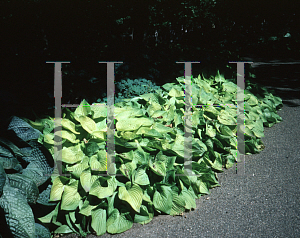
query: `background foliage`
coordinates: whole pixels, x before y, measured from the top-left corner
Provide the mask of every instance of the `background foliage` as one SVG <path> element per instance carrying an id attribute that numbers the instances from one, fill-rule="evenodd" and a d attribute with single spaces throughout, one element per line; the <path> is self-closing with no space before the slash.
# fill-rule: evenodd
<path id="1" fill-rule="evenodd" d="M 53 113 L 53 64 L 46 64 L 45 61 L 71 61 L 71 64 L 63 64 L 63 103 L 80 103 L 83 98 L 93 101 L 106 90 L 106 64 L 98 64 L 98 61 L 121 61 L 125 62 L 116 71 L 116 81 L 126 78 L 146 78 L 152 80 L 158 85 L 173 81 L 177 77 L 184 74 L 182 64 L 176 64 L 177 61 L 201 61 L 201 64 L 195 64 L 193 73 L 197 76 L 199 72 L 209 73 L 218 69 L 225 70 L 229 60 L 236 61 L 241 57 L 251 54 L 258 54 L 271 57 L 297 57 L 299 53 L 299 32 L 296 28 L 299 24 L 299 2 L 290 0 L 284 1 L 243 1 L 205 0 L 173 1 L 169 0 L 141 1 L 132 0 L 126 1 L 90 1 L 68 0 L 64 1 L 52 0 L 28 0 L 18 1 L 0 1 L 1 53 L 2 57 L 1 70 L 2 74 L 1 81 L 2 90 L 8 93 L 10 97 L 4 96 L 7 106 L 15 103 L 16 113 L 33 118 L 32 109 L 37 113 Z M 234 69 L 227 72 L 233 75 Z"/>

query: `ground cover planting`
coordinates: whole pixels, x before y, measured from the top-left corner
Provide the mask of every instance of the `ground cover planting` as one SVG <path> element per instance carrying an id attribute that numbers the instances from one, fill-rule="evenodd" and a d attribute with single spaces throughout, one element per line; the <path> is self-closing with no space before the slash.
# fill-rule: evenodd
<path id="1" fill-rule="evenodd" d="M 99 236 L 107 232 L 112 234 L 121 233 L 131 228 L 134 223 L 147 224 L 158 214 L 178 215 L 196 207 L 195 199 L 210 193 L 209 189 L 219 186 L 217 174 L 239 162 L 239 152 L 237 144 L 237 132 L 244 132 L 245 144 L 245 154 L 259 153 L 264 147 L 261 139 L 264 135 L 264 127 L 270 127 L 282 120 L 276 112 L 282 108 L 282 100 L 266 89 L 247 81 L 244 93 L 244 106 L 245 124 L 237 128 L 237 107 L 227 105 L 237 105 L 237 93 L 241 90 L 234 81 L 226 79 L 218 72 L 216 76 L 205 78 L 201 75 L 192 78 L 192 114 L 191 118 L 192 130 L 192 176 L 185 175 L 184 157 L 185 99 L 185 77 L 177 77 L 177 83 L 167 83 L 154 92 L 137 95 L 127 98 L 122 97 L 114 106 L 115 126 L 115 160 L 114 167 L 117 175 L 107 175 L 107 107 L 89 103 L 84 99 L 75 111 L 64 108 L 62 112 L 62 130 L 56 134 L 62 138 L 62 175 L 53 172 L 54 143 L 54 118 L 38 118 L 34 121 L 24 118 L 13 117 L 8 130 L 14 134 L 7 139 L 0 138 L 0 203 L 7 224 L 14 237 L 34 237 L 38 234 L 42 237 L 50 237 L 56 233 L 62 234 L 75 233 L 85 236 L 91 232 Z M 36 217 L 32 204 L 37 203 L 51 210 L 46 214 Z M 208 106 L 198 107 L 199 104 Z"/>

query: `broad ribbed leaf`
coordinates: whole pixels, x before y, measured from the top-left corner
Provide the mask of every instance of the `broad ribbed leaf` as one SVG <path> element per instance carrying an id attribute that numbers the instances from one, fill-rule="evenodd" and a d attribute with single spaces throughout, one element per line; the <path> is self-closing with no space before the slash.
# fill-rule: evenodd
<path id="1" fill-rule="evenodd" d="M 171 187 L 163 185 L 158 185 L 153 197 L 153 204 L 156 210 L 161 211 L 167 214 L 170 214 L 172 206 L 172 201 L 173 199 Z"/>
<path id="2" fill-rule="evenodd" d="M 123 232 L 130 229 L 132 227 L 133 223 L 132 219 L 128 211 L 120 214 L 120 213 L 118 209 L 114 209 L 108 219 L 106 223 L 107 227 L 106 228 L 108 233 L 114 234 Z"/>
<path id="3" fill-rule="evenodd" d="M 66 163 L 73 164 L 78 162 L 82 160 L 84 157 L 85 156 L 82 150 L 81 149 L 79 143 L 78 145 L 70 147 L 63 147 L 62 152 L 62 161 Z"/>
<path id="4" fill-rule="evenodd" d="M 0 199 L 0 206 L 3 210 L 5 215 L 6 222 L 10 229 L 14 237 L 22 238 L 35 237 L 35 222 L 33 214 L 31 208 L 28 204 L 25 196 L 20 193 L 14 188 L 10 187 L 7 181 L 4 187 L 2 195 Z"/>
<path id="5" fill-rule="evenodd" d="M 113 177 L 111 178 L 99 177 L 93 184 L 90 190 L 89 194 L 92 195 L 96 196 L 101 199 L 101 198 L 105 198 L 110 196 L 113 194 L 117 187 L 117 183 L 115 178 Z"/>
<path id="6" fill-rule="evenodd" d="M 89 167 L 88 169 L 86 169 L 81 173 L 80 178 L 80 182 L 82 186 L 86 192 L 89 192 L 92 184 L 91 183 L 91 171 Z"/>
<path id="7" fill-rule="evenodd" d="M 81 115 L 82 116 L 77 117 L 76 120 L 78 120 L 85 131 L 86 131 L 90 134 L 91 134 L 98 129 L 97 128 L 95 121 L 92 119 L 90 117 Z"/>
<path id="8" fill-rule="evenodd" d="M 61 120 L 61 124 L 63 128 L 70 130 L 72 133 L 76 134 L 80 134 L 80 133 L 76 131 L 75 126 L 75 124 L 71 121 L 69 119 L 63 118 Z"/>
<path id="9" fill-rule="evenodd" d="M 95 231 L 98 237 L 106 233 L 106 210 L 98 208 L 91 211 L 92 218 L 91 225 L 91 226 Z"/>
<path id="10" fill-rule="evenodd" d="M 61 176 L 59 176 L 54 179 L 50 194 L 50 201 L 57 201 L 61 200 L 61 197 L 64 190 L 65 185 L 69 182 L 69 179 L 65 177 Z"/>
<path id="11" fill-rule="evenodd" d="M 81 199 L 81 197 L 79 193 L 78 192 L 78 186 L 79 180 L 75 181 L 69 185 L 65 185 L 64 190 L 62 196 L 61 209 L 64 210 L 75 210 L 78 206 Z"/>
<path id="12" fill-rule="evenodd" d="M 130 205 L 135 211 L 140 212 L 140 207 L 142 203 L 143 194 L 143 190 L 141 189 L 139 185 L 135 184 L 134 183 L 131 187 L 131 182 L 127 182 L 126 185 L 126 187 L 119 187 L 119 194 L 118 192 L 119 199 L 123 200 L 129 203 Z"/>

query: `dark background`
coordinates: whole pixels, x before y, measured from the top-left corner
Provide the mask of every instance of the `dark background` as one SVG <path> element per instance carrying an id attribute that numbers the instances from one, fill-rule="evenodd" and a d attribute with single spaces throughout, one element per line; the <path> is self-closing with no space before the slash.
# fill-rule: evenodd
<path id="1" fill-rule="evenodd" d="M 158 85 L 173 81 L 179 76 L 183 75 L 183 64 L 176 64 L 177 61 L 201 61 L 201 64 L 193 64 L 193 74 L 197 76 L 200 72 L 209 75 L 218 69 L 228 77 L 235 77 L 235 65 L 227 66 L 229 61 L 238 61 L 243 57 L 257 55 L 267 58 L 299 58 L 299 32 L 300 18 L 299 0 L 271 1 L 246 0 L 242 1 L 224 0 L 209 1 L 205 0 L 176 1 L 165 0 L 123 1 L 117 0 L 113 1 L 43 0 L 14 0 L 10 1 L 0 1 L 0 14 L 1 76 L 0 99 L 3 106 L 1 120 L 11 115 L 24 116 L 31 119 L 45 114 L 53 116 L 54 110 L 54 64 L 46 64 L 45 61 L 70 61 L 70 64 L 63 64 L 62 71 L 63 103 L 79 104 L 83 98 L 92 104 L 106 92 L 106 64 L 99 64 L 98 61 L 121 61 L 125 62 L 115 71 L 115 81 L 127 78 L 134 79 L 140 77 L 150 79 Z"/>

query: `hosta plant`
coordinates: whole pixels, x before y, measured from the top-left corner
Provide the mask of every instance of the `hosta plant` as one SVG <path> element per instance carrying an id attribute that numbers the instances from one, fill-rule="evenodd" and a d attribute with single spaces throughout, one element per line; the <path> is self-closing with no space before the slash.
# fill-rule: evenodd
<path id="1" fill-rule="evenodd" d="M 74 112 L 64 108 L 61 121 L 62 131 L 57 134 L 62 138 L 62 175 L 53 172 L 50 201 L 56 203 L 55 209 L 47 215 L 38 219 L 42 222 L 55 225 L 54 233 L 77 233 L 85 236 L 89 233 L 101 235 L 107 232 L 112 234 L 124 232 L 132 227 L 133 223 L 147 224 L 158 214 L 178 215 L 196 207 L 195 199 L 209 193 L 209 189 L 219 186 L 217 172 L 222 172 L 224 168 L 229 168 L 240 159 L 237 143 L 237 130 L 245 134 L 245 154 L 257 153 L 264 148 L 261 138 L 265 135 L 263 126 L 270 126 L 282 120 L 276 111 L 282 107 L 281 99 L 266 91 L 256 96 L 246 88 L 244 102 L 245 125 L 237 128 L 237 108 L 226 106 L 230 104 L 237 105 L 237 91 L 241 89 L 231 80 L 227 80 L 218 73 L 216 77 L 206 79 L 200 76 L 192 79 L 192 114 L 191 118 L 192 130 L 192 176 L 184 175 L 184 138 L 185 81 L 184 77 L 177 78 L 177 84 L 169 83 L 162 86 L 163 90 L 156 93 L 150 93 L 123 100 L 114 106 L 115 128 L 115 165 L 116 175 L 107 175 L 107 154 L 106 150 L 107 116 L 107 106 L 91 105 L 84 100 Z M 54 155 L 54 127 L 53 118 L 34 121 L 26 120 L 32 127 L 42 132 L 38 140 Z M 220 105 L 196 107 L 200 105 Z"/>

